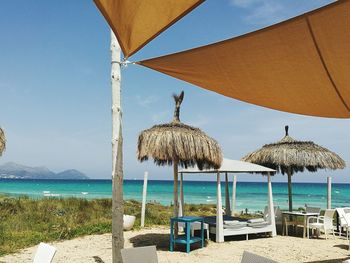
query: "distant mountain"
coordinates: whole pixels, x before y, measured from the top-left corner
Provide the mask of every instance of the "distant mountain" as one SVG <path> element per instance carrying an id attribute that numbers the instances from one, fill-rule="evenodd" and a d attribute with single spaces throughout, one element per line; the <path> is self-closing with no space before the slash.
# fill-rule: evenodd
<path id="1" fill-rule="evenodd" d="M 75 180 L 90 179 L 86 175 L 78 171 L 73 169 L 64 171 L 59 173 L 55 173 L 51 171 L 45 167 L 32 167 L 26 166 L 11 162 L 10 162 L 0 165 L 0 178 L 21 179 L 63 179 L 67 180 L 70 179 Z"/>
<path id="2" fill-rule="evenodd" d="M 57 177 L 60 179 L 67 179 L 65 180 L 72 179 L 89 179 L 86 175 L 79 171 L 74 169 L 69 169 L 71 170 L 66 170 L 62 172 L 56 174 L 56 178 Z"/>

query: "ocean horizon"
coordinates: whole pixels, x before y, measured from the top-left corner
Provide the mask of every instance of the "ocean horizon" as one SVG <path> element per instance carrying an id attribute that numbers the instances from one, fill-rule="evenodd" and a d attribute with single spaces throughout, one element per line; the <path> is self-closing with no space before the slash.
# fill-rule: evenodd
<path id="1" fill-rule="evenodd" d="M 72 197 L 92 199 L 99 198 L 111 198 L 112 190 L 112 180 L 104 179 L 76 180 L 60 180 L 0 179 L 0 194 L 15 196 L 26 196 L 36 199 L 51 197 L 63 198 Z M 246 209 L 253 211 L 262 211 L 267 203 L 267 182 L 237 182 L 236 209 L 240 211 Z M 306 205 L 326 208 L 327 196 L 327 183 L 293 183 L 293 206 L 295 209 Z M 196 204 L 216 204 L 216 182 L 212 181 L 184 181 L 184 195 L 185 203 Z M 173 181 L 169 180 L 148 180 L 147 198 L 147 202 L 156 202 L 166 205 L 171 205 L 173 198 Z M 338 183 L 332 183 L 332 207 L 341 207 L 350 206 L 350 184 Z M 131 180 L 125 179 L 123 191 L 125 200 L 132 200 L 142 201 L 143 180 Z M 288 191 L 286 182 L 273 182 L 272 185 L 273 190 L 274 204 L 279 206 L 283 209 L 287 209 L 288 205 Z M 225 193 L 225 182 L 221 182 L 223 198 Z M 230 199 L 232 191 L 232 181 L 229 185 Z"/>

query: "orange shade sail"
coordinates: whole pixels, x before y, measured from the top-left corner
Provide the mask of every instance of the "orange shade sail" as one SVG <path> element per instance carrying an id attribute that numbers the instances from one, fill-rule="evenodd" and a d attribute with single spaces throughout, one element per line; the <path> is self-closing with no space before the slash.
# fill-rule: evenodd
<path id="1" fill-rule="evenodd" d="M 282 111 L 306 115 L 337 118 L 350 118 L 350 0 L 343 0 L 278 24 L 245 35 L 209 45 L 178 53 L 138 62 L 142 65 L 223 95 L 254 104 Z"/>
<path id="2" fill-rule="evenodd" d="M 205 1 L 203 0 L 93 0 L 109 24 L 116 36 L 118 40 L 125 57 L 129 57 L 135 53 L 154 38 L 199 5 Z"/>

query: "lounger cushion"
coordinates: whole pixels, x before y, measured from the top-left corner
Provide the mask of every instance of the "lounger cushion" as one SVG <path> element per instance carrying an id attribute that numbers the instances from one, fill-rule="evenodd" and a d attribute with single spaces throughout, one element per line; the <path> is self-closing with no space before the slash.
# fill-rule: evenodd
<path id="1" fill-rule="evenodd" d="M 248 223 L 248 226 L 256 228 L 258 228 L 264 227 L 270 224 L 267 222 L 258 222 L 256 223 Z"/>
<path id="2" fill-rule="evenodd" d="M 236 220 L 224 220 L 224 224 L 229 225 L 236 225 L 240 223 L 240 221 Z"/>
<path id="3" fill-rule="evenodd" d="M 237 221 L 239 222 L 232 224 L 224 224 L 224 228 L 227 229 L 239 229 L 247 226 L 247 223 L 245 222 L 241 222 Z"/>
<path id="4" fill-rule="evenodd" d="M 261 223 L 266 221 L 262 218 L 255 218 L 254 219 L 250 219 L 249 218 L 248 223 Z"/>

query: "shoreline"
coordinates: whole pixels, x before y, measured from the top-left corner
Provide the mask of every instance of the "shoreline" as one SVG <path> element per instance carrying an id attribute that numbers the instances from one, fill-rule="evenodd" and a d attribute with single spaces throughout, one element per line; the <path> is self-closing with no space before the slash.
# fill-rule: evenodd
<path id="1" fill-rule="evenodd" d="M 100 199 L 111 198 L 112 194 L 112 185 L 110 180 L 12 180 L 0 180 L 0 193 L 4 193 L 13 197 L 19 197 L 25 195 L 33 199 L 39 199 L 56 197 L 59 198 L 78 198 L 91 200 Z M 265 182 L 237 182 L 236 193 L 236 208 L 239 212 L 247 208 L 251 211 L 259 211 L 263 210 L 267 203 L 267 188 Z M 327 184 L 323 184 L 296 183 L 293 189 L 293 202 L 296 208 L 306 206 L 304 205 L 326 208 L 327 204 Z M 190 204 L 216 204 L 216 182 L 208 182 L 185 181 L 184 186 L 184 195 L 185 203 Z M 168 206 L 173 202 L 173 182 L 165 180 L 148 180 L 147 198 L 148 202 L 153 201 L 159 202 L 163 205 Z M 332 189 L 332 203 L 333 207 L 344 207 L 350 205 L 350 187 L 346 184 L 333 184 Z M 124 180 L 124 199 L 142 201 L 143 181 L 139 180 Z M 272 183 L 274 204 L 282 209 L 288 208 L 288 190 L 287 183 Z M 225 199 L 225 184 L 222 182 L 222 198 Z M 229 197 L 232 198 L 232 185 L 230 182 L 229 187 Z"/>

